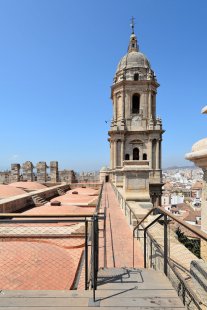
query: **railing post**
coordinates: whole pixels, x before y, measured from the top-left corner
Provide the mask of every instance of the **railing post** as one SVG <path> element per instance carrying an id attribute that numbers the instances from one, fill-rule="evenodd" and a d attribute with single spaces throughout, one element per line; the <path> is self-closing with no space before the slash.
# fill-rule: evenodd
<path id="1" fill-rule="evenodd" d="M 167 228 L 167 216 L 168 215 L 164 214 L 164 272 L 167 277 L 167 270 L 168 254 L 168 243 Z"/>
<path id="2" fill-rule="evenodd" d="M 146 239 L 146 235 L 147 233 L 145 228 L 144 233 L 144 268 L 148 267 L 147 266 L 147 254 Z"/>
<path id="3" fill-rule="evenodd" d="M 96 215 L 94 215 L 93 220 L 93 244 L 92 246 L 93 250 L 92 254 L 93 262 L 93 266 L 92 268 L 93 272 L 92 271 L 93 278 L 93 282 L 92 280 L 93 286 L 93 300 L 95 303 L 95 291 L 97 287 L 97 283 L 98 265 L 98 245 L 98 216 Z"/>
<path id="4" fill-rule="evenodd" d="M 133 233 L 133 255 L 132 253 L 133 257 L 133 269 L 134 267 L 134 254 L 135 256 L 134 249 L 134 240 L 135 236 L 134 235 L 134 230 Z"/>
<path id="5" fill-rule="evenodd" d="M 107 265 L 107 261 L 106 248 L 106 206 L 104 209 L 104 267 L 105 269 Z"/>
<path id="6" fill-rule="evenodd" d="M 150 268 L 152 268 L 152 239 L 150 239 Z"/>
<path id="7" fill-rule="evenodd" d="M 88 288 L 88 222 L 86 219 L 85 226 L 85 290 L 89 289 Z"/>
<path id="8" fill-rule="evenodd" d="M 92 278 L 93 294 L 93 300 L 95 303 L 95 217 L 94 215 L 93 222 L 92 238 Z"/>

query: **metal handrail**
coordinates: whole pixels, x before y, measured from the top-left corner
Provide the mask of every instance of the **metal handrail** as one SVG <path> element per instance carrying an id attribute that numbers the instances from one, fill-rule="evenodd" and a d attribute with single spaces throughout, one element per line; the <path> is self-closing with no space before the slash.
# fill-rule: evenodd
<path id="1" fill-rule="evenodd" d="M 98 201 L 96 207 L 95 212 L 99 212 L 101 201 L 102 196 L 103 188 L 104 183 L 102 182 L 101 188 L 99 194 Z"/>
<path id="2" fill-rule="evenodd" d="M 199 237 L 205 241 L 207 241 L 207 234 L 197 229 L 192 227 L 190 224 L 186 223 L 170 213 L 170 212 L 164 210 L 160 207 L 154 207 L 149 211 L 135 227 L 133 230 L 133 267 L 134 265 L 134 244 L 135 232 L 136 230 L 140 230 L 144 231 L 144 268 L 148 267 L 147 266 L 147 246 L 146 242 L 147 236 L 147 232 L 148 228 L 149 228 L 163 217 L 164 217 L 164 249 L 160 251 L 163 253 L 164 265 L 164 272 L 167 277 L 168 273 L 168 265 L 172 268 L 178 277 L 181 282 L 185 287 L 189 293 L 193 298 L 199 308 L 200 301 L 197 301 L 195 295 L 190 286 L 186 283 L 185 284 L 185 279 L 175 271 L 175 264 L 172 264 L 170 260 L 168 258 L 168 238 L 167 234 L 168 234 L 167 230 L 168 218 L 170 218 L 181 225 L 182 226 L 186 228 Z M 155 211 L 155 210 L 159 212 L 157 217 L 151 222 L 146 226 L 144 226 L 142 225 L 144 222 L 149 215 Z M 141 230 L 140 228 L 141 224 L 142 228 Z M 152 235 L 151 237 L 151 241 L 152 239 Z"/>
<path id="3" fill-rule="evenodd" d="M 30 214 L 12 213 L 0 213 L 0 221 L 2 217 L 3 218 L 65 218 L 69 217 L 76 218 L 89 218 L 93 217 L 94 214 L 93 213 L 73 214 L 75 213 L 71 214 L 66 213 L 62 214 Z"/>
<path id="4" fill-rule="evenodd" d="M 91 213 L 75 214 L 70 214 L 66 213 L 62 214 L 47 214 L 49 213 L 41 214 L 32 214 L 10 213 L 0 213 L 0 224 L 3 223 L 13 224 L 18 223 L 47 223 L 70 222 L 80 222 L 85 223 L 85 289 L 88 290 L 88 283 L 91 281 L 93 285 L 93 290 L 94 302 L 95 300 L 95 290 L 97 287 L 98 260 L 98 253 L 99 249 L 98 238 L 99 238 L 98 231 L 98 221 L 105 219 L 105 213 L 99 212 L 101 204 L 102 193 L 103 189 L 103 182 L 99 194 L 98 200 L 96 205 L 95 212 Z M 91 251 L 92 249 L 91 262 L 88 261 L 88 247 L 91 245 Z M 88 279 L 88 271 L 91 265 L 91 279 Z M 92 223 L 92 230 L 89 230 L 88 223 Z M 89 244 L 89 240 L 91 240 L 91 244 Z"/>
<path id="5" fill-rule="evenodd" d="M 163 214 L 164 215 L 166 215 L 171 218 L 178 223 L 184 227 L 188 229 L 193 233 L 194 233 L 201 238 L 206 241 L 207 241 L 207 234 L 205 233 L 204 232 L 192 227 L 193 226 L 179 219 L 175 216 L 173 215 L 169 212 L 165 210 L 164 210 L 160 207 L 154 207 L 149 211 L 135 227 L 133 230 L 133 236 L 134 238 L 134 234 L 135 230 L 139 228 L 139 227 L 145 220 L 150 214 L 156 210 L 157 210 Z"/>
<path id="6" fill-rule="evenodd" d="M 124 198 L 121 194 L 116 188 L 114 184 L 110 181 L 110 185 L 111 183 L 113 190 L 114 188 L 114 192 L 120 196 L 122 196 L 120 197 L 124 200 Z M 131 212 L 137 221 L 138 222 L 137 216 L 133 210 L 126 201 L 124 201 L 127 206 L 130 211 L 130 214 Z M 131 223 L 131 215 L 130 217 L 130 225 Z"/>

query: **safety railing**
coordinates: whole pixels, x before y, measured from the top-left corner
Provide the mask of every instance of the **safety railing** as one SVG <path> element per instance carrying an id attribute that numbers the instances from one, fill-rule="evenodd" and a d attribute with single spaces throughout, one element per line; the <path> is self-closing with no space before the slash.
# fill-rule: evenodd
<path id="1" fill-rule="evenodd" d="M 147 268 L 147 251 L 148 245 L 147 238 L 149 238 L 151 245 L 151 257 L 152 255 L 152 242 L 156 243 L 163 257 L 163 270 L 166 276 L 168 276 L 168 268 L 174 272 L 178 278 L 183 288 L 183 303 L 186 304 L 185 291 L 187 291 L 189 296 L 190 296 L 196 305 L 198 309 L 202 309 L 201 305 L 202 303 L 198 298 L 191 286 L 187 283 L 186 278 L 176 271 L 176 267 L 182 270 L 182 266 L 178 264 L 170 258 L 169 253 L 169 242 L 168 233 L 169 235 L 168 226 L 171 221 L 175 221 L 178 225 L 183 227 L 198 237 L 199 240 L 207 241 L 207 234 L 193 227 L 189 224 L 183 221 L 176 216 L 167 211 L 160 207 L 156 207 L 151 209 L 133 229 L 133 265 L 134 267 L 135 249 L 135 244 L 134 242 L 135 238 L 139 239 L 142 237 L 138 234 L 141 230 L 143 239 L 144 247 L 144 268 Z M 160 222 L 161 222 L 163 226 L 163 250 L 158 241 L 156 241 L 156 237 L 149 233 L 149 228 Z M 153 214 L 155 215 L 150 219 L 149 224 L 147 221 L 148 217 Z"/>
<path id="2" fill-rule="evenodd" d="M 99 256 L 99 221 L 104 220 L 103 230 L 105 227 L 105 212 L 100 212 L 103 187 L 103 183 L 99 193 L 98 201 L 94 212 L 82 214 L 70 214 L 66 213 L 54 214 L 50 214 L 13 213 L 0 213 L 0 227 L 8 234 L 4 235 L 1 233 L 1 239 L 6 239 L 10 240 L 14 237 L 16 242 L 19 238 L 27 240 L 31 238 L 42 238 L 40 239 L 49 238 L 68 238 L 68 225 L 58 225 L 64 223 L 78 224 L 83 222 L 83 228 L 79 234 L 84 240 L 84 254 L 80 260 L 82 262 L 77 268 L 76 276 L 77 280 L 81 273 L 80 265 L 83 263 L 85 271 L 85 277 L 84 281 L 85 289 L 93 288 L 94 301 L 95 299 L 95 291 L 97 287 L 97 280 Z M 76 283 L 76 279 L 73 282 Z M 21 232 L 21 235 L 18 233 Z"/>
<path id="3" fill-rule="evenodd" d="M 103 229 L 104 231 L 104 239 L 106 238 L 105 230 L 106 226 L 106 211 L 104 208 L 103 212 L 100 212 L 104 183 L 102 183 L 100 191 L 98 200 L 93 218 L 92 225 L 92 234 L 91 239 L 92 237 L 91 257 L 91 286 L 93 290 L 93 301 L 95 302 L 96 297 L 95 296 L 95 292 L 97 288 L 97 282 L 99 266 L 99 221 L 102 220 L 104 221 Z M 104 245 L 105 243 L 106 240 L 104 240 Z"/>
<path id="4" fill-rule="evenodd" d="M 85 243 L 85 287 L 87 290 L 89 280 L 88 277 L 88 270 L 89 266 L 88 261 L 88 250 L 89 242 L 88 244 L 89 228 L 88 230 L 89 223 L 93 223 L 94 219 L 94 213 L 88 214 L 42 214 L 31 214 L 9 213 L 2 213 L 0 216 L 0 228 L 3 223 L 3 226 L 12 227 L 10 236 L 9 234 L 1 236 L 1 238 L 7 238 L 9 237 L 18 239 L 19 238 L 58 238 L 62 238 L 67 237 L 67 232 L 62 233 L 60 227 L 53 224 L 66 223 L 83 223 L 85 226 L 85 231 L 84 235 Z M 16 234 L 15 230 L 20 231 L 20 227 L 23 232 L 23 235 Z M 30 224 L 38 224 L 37 225 L 34 230 L 34 225 L 33 225 L 32 229 Z M 22 227 L 18 224 L 29 224 Z M 47 224 L 44 230 L 44 225 L 40 226 L 39 224 Z M 60 234 L 56 234 L 58 229 L 60 230 Z M 52 224 L 51 225 L 49 230 L 48 224 Z M 48 230 L 50 232 L 48 235 Z"/>
<path id="5" fill-rule="evenodd" d="M 115 185 L 111 182 L 111 185 L 114 191 L 119 202 L 120 206 L 124 212 L 125 216 L 127 216 L 129 219 L 129 223 L 130 225 L 134 225 L 134 221 L 136 223 L 138 223 L 138 220 L 136 215 L 132 208 L 129 205 L 118 190 Z"/>
<path id="6" fill-rule="evenodd" d="M 201 290 L 207 284 L 202 282 L 202 287 L 200 290 L 200 281 L 198 273 L 194 275 L 190 268 L 190 263 L 198 258 L 181 244 L 176 236 L 175 229 L 173 230 L 169 224 L 173 221 L 176 223 L 177 227 L 183 227 L 183 229 L 188 230 L 197 237 L 197 239 L 202 241 L 207 249 L 207 234 L 195 228 L 191 225 L 185 222 L 178 217 L 165 210 L 160 207 L 153 208 L 140 220 L 132 209 L 130 213 L 130 207 L 127 203 L 124 198 L 113 183 L 111 183 L 113 189 L 119 202 L 120 206 L 124 211 L 125 215 L 130 218 L 129 223 L 136 227 L 133 228 L 133 267 L 135 264 L 135 238 L 139 239 L 144 249 L 144 267 L 154 268 L 160 270 L 162 267 L 165 274 L 166 274 L 182 299 L 184 304 L 193 304 L 198 309 L 207 309 L 207 299 L 206 292 Z M 181 252 L 182 253 L 173 253 L 178 245 Z M 195 291 L 192 277 L 196 283 L 197 281 L 197 288 Z M 187 263 L 185 263 L 185 258 L 182 258 L 183 251 L 187 258 Z M 197 269 L 202 278 L 202 272 L 206 273 L 206 271 L 199 271 L 199 265 Z M 147 222 L 147 221 L 149 216 L 151 221 Z M 159 232 L 159 236 L 155 234 Z M 179 255 L 182 257 L 178 259 Z"/>

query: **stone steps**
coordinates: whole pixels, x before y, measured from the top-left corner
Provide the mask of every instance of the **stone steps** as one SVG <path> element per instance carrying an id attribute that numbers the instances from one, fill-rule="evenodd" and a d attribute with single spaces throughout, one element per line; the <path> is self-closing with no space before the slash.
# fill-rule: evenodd
<path id="1" fill-rule="evenodd" d="M 173 288 L 167 278 L 162 273 L 151 270 L 138 269 L 120 268 L 111 268 L 107 269 L 100 269 L 98 276 L 98 288 L 96 292 L 96 300 L 94 304 L 91 290 L 85 291 L 11 291 L 1 291 L 0 296 L 0 309 L 3 310 L 10 309 L 15 310 L 24 309 L 33 310 L 31 309 L 42 310 L 60 310 L 73 309 L 80 310 L 97 308 L 101 310 L 118 310 L 116 309 L 124 310 L 128 309 L 132 310 L 151 309 L 185 309 Z"/>
<path id="2" fill-rule="evenodd" d="M 41 206 L 49 202 L 45 199 L 36 194 L 34 195 L 32 195 L 32 199 L 36 207 L 37 206 Z"/>

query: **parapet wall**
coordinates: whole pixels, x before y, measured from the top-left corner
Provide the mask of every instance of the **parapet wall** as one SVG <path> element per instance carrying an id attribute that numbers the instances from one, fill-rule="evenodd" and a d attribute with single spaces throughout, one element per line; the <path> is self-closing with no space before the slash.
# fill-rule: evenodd
<path id="1" fill-rule="evenodd" d="M 22 181 L 36 181 L 40 183 L 50 182 L 52 183 L 65 182 L 69 184 L 77 181 L 75 171 L 67 169 L 60 171 L 58 167 L 58 161 L 51 161 L 49 165 L 44 161 L 38 162 L 35 166 L 31 161 L 27 161 L 23 164 L 15 163 L 11 164 L 11 171 L 1 172 L 0 175 L 0 183 L 5 184 Z"/>
<path id="2" fill-rule="evenodd" d="M 71 186 L 63 184 L 65 185 L 59 185 L 31 192 L 30 193 L 17 196 L 14 196 L 10 198 L 2 199 L 0 201 L 0 213 L 11 213 L 18 212 L 23 209 L 30 207 L 35 207 L 34 200 L 33 202 L 32 196 L 37 195 L 42 198 L 48 200 L 53 198 L 57 196 L 59 196 L 58 191 L 58 189 L 62 189 L 62 190 L 66 191 L 70 189 L 70 187 Z"/>

